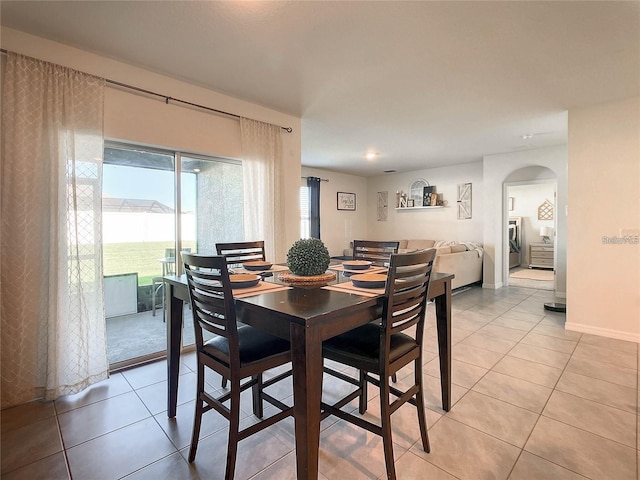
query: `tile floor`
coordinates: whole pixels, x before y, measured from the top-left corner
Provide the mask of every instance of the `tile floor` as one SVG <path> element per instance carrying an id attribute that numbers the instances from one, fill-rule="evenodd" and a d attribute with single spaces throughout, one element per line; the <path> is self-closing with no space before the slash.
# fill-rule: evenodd
<path id="1" fill-rule="evenodd" d="M 395 459 L 399 479 L 542 479 L 638 479 L 639 443 L 638 344 L 567 331 L 563 329 L 564 315 L 544 311 L 542 303 L 553 300 L 550 292 L 511 287 L 495 291 L 474 288 L 453 297 L 453 408 L 447 414 L 440 409 L 438 366 L 432 310 L 425 345 L 425 381 L 432 452 L 421 451 L 414 407 L 405 405 L 393 415 Z M 1 477 L 6 480 L 25 479 L 222 479 L 226 449 L 226 423 L 214 411 L 205 415 L 197 459 L 191 466 L 186 461 L 192 423 L 195 376 L 193 353 L 182 356 L 178 411 L 175 420 L 165 417 L 166 364 L 162 361 L 112 375 L 110 379 L 81 393 L 52 402 L 35 402 L 2 411 Z M 386 478 L 381 440 L 376 436 L 331 417 L 322 424 L 320 462 L 321 479 L 373 479 Z M 240 443 L 236 479 L 295 479 L 293 421 L 288 419 Z M 344 385 L 325 380 L 325 394 L 332 397 Z M 378 401 L 372 388 L 368 416 L 376 416 Z M 219 377 L 210 376 L 207 385 L 212 391 L 220 387 Z M 290 385 L 278 385 L 277 395 L 291 395 Z M 252 422 L 250 402 L 244 403 L 245 422 Z"/>

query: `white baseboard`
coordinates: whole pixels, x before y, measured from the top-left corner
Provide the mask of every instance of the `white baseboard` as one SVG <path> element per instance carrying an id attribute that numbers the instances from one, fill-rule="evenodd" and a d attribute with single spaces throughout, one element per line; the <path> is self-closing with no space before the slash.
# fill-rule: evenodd
<path id="1" fill-rule="evenodd" d="M 498 289 L 503 287 L 505 285 L 501 282 L 497 282 L 499 283 L 492 284 L 484 283 L 482 284 L 482 288 L 493 289 Z"/>
<path id="2" fill-rule="evenodd" d="M 455 289 L 452 290 L 452 295 L 456 295 L 464 292 L 467 291 L 471 290 L 471 287 L 467 286 L 462 286 L 464 287 L 459 287 Z"/>
<path id="3" fill-rule="evenodd" d="M 634 334 L 635 333 L 626 332 L 587 325 L 570 322 L 565 322 L 565 329 L 568 330 L 591 334 L 615 339 L 629 341 L 637 343 L 640 343 L 640 333 Z"/>
<path id="4" fill-rule="evenodd" d="M 556 291 L 555 294 L 556 297 L 566 299 L 566 292 L 560 292 Z"/>

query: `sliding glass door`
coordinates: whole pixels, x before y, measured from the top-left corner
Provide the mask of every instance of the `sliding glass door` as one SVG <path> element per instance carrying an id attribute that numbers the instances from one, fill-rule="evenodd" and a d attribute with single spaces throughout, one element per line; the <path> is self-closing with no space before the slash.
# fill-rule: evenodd
<path id="1" fill-rule="evenodd" d="M 107 326 L 109 359 L 113 369 L 165 355 L 166 349 L 165 299 L 162 275 L 181 273 L 180 252 L 187 251 L 208 254 L 215 254 L 215 243 L 225 241 L 238 241 L 243 239 L 242 211 L 242 164 L 219 159 L 119 144 L 106 144 L 104 160 L 103 199 L 103 261 L 105 280 L 105 313 Z M 184 346 L 194 342 L 190 313 L 185 308 Z"/>

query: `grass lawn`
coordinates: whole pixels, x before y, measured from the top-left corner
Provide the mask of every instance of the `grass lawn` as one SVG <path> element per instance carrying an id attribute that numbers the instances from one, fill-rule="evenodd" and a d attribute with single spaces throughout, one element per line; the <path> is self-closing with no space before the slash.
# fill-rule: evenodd
<path id="1" fill-rule="evenodd" d="M 162 263 L 158 260 L 165 257 L 165 249 L 174 247 L 173 242 L 137 242 L 133 243 L 119 243 L 105 244 L 103 247 L 103 257 L 104 275 L 112 275 L 138 272 L 138 285 L 147 285 L 151 283 L 153 277 L 162 275 Z M 184 248 L 190 248 L 195 251 L 195 244 L 187 244 L 183 245 Z"/>

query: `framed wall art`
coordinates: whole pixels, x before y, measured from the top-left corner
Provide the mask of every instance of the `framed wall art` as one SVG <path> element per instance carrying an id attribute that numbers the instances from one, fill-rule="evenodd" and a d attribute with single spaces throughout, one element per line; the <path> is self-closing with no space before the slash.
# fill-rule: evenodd
<path id="1" fill-rule="evenodd" d="M 337 210 L 341 210 L 354 211 L 356 210 L 356 193 L 341 192 L 337 192 Z"/>
<path id="2" fill-rule="evenodd" d="M 377 221 L 387 221 L 388 205 L 388 191 L 377 192 Z"/>
<path id="3" fill-rule="evenodd" d="M 463 184 L 457 184 L 457 197 L 458 215 L 458 219 L 472 219 L 472 183 L 465 183 Z"/>
<path id="4" fill-rule="evenodd" d="M 554 214 L 554 205 L 550 201 L 546 199 L 545 202 L 538 207 L 538 220 L 553 220 Z"/>
<path id="5" fill-rule="evenodd" d="M 423 206 L 427 206 L 436 205 L 433 202 L 435 196 L 437 199 L 436 186 L 424 186 L 423 188 L 423 192 L 421 205 Z"/>
<path id="6" fill-rule="evenodd" d="M 422 205 L 423 189 L 424 187 L 429 186 L 429 182 L 424 179 L 417 179 L 411 183 L 409 192 L 409 196 L 408 198 L 414 200 L 414 206 L 418 206 Z"/>

